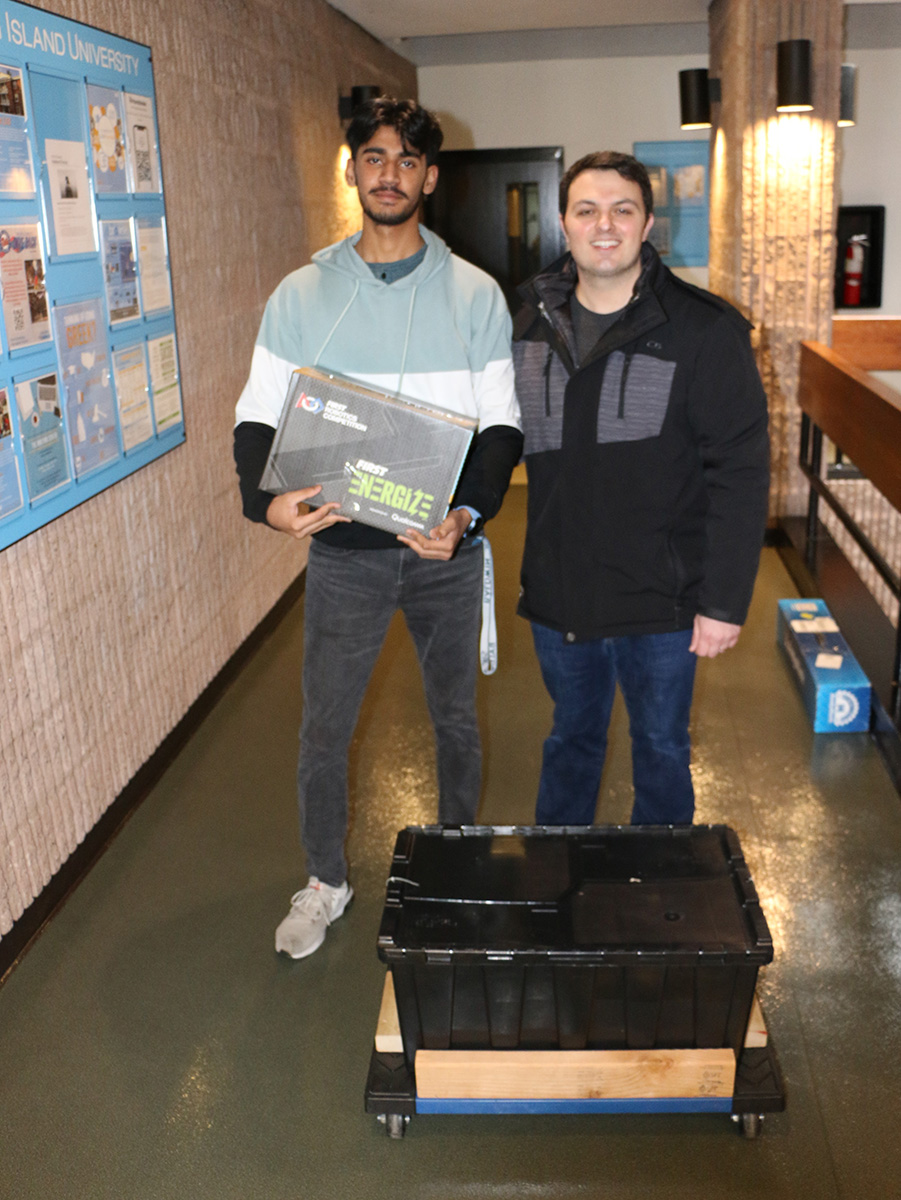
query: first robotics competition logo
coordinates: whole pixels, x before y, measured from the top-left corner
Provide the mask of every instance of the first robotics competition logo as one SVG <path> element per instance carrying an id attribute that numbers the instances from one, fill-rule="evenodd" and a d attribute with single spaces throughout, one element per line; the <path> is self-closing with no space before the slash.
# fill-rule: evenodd
<path id="1" fill-rule="evenodd" d="M 312 414 L 317 414 L 323 411 L 324 407 L 323 401 L 315 397 L 308 395 L 302 391 L 297 401 L 295 407 L 300 408 Z"/>
<path id="2" fill-rule="evenodd" d="M 839 689 L 829 695 L 828 716 L 830 724 L 840 727 L 844 727 L 854 721 L 859 715 L 860 705 L 856 696 L 850 691 L 843 689 Z"/>

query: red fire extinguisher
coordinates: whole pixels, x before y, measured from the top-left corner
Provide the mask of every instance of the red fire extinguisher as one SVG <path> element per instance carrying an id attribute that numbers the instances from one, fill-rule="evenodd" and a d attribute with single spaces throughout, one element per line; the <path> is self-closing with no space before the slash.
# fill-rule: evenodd
<path id="1" fill-rule="evenodd" d="M 866 235 L 858 234 L 851 237 L 848 243 L 844 261 L 843 282 L 843 306 L 850 307 L 860 305 L 865 247 L 868 243 Z"/>

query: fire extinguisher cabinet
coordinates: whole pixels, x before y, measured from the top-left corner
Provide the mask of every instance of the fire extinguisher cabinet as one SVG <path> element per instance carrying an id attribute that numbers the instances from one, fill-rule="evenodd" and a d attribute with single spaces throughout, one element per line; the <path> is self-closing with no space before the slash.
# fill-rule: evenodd
<path id="1" fill-rule="evenodd" d="M 835 309 L 850 311 L 877 308 L 882 304 L 882 282 L 885 211 L 884 206 L 842 206 L 838 211 L 834 292 Z"/>

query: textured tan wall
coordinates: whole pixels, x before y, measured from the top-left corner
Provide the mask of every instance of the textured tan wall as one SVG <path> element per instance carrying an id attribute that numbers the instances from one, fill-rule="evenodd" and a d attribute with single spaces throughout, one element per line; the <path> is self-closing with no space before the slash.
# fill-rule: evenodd
<path id="1" fill-rule="evenodd" d="M 800 417 L 797 401 L 800 341 L 808 338 L 828 343 L 831 337 L 835 204 L 835 124 L 838 112 L 843 6 L 841 0 L 713 0 L 710 10 L 711 76 L 721 78 L 723 98 L 712 139 L 710 288 L 735 303 L 755 325 L 758 363 L 769 399 L 772 446 L 771 514 L 777 516 L 804 511 L 808 487 L 796 465 Z M 814 111 L 810 114 L 776 115 L 776 46 L 779 41 L 807 37 L 813 42 Z"/>
<path id="2" fill-rule="evenodd" d="M 245 378 L 264 301 L 281 276 L 354 226 L 357 211 L 336 176 L 342 132 L 337 115 L 337 96 L 355 84 L 375 83 L 398 95 L 416 95 L 415 69 L 320 0 L 57 0 L 40 6 L 152 46 L 186 425 L 186 444 L 0 555 L 0 668 L 5 702 L 0 764 L 0 934 L 5 933 L 298 573 L 305 561 L 303 547 L 242 519 L 231 455 L 232 409 Z"/>

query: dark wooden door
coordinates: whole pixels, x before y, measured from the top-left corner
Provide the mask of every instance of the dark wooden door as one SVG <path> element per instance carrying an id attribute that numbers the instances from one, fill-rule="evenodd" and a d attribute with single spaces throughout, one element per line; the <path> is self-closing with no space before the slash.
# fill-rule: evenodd
<path id="1" fill-rule="evenodd" d="M 440 155 L 438 185 L 425 206 L 425 223 L 443 238 L 455 253 L 490 273 L 499 283 L 514 313 L 520 304 L 515 292 L 518 285 L 563 253 L 564 245 L 558 218 L 558 189 L 563 170 L 563 152 L 561 146 L 488 150 L 445 151 Z"/>

